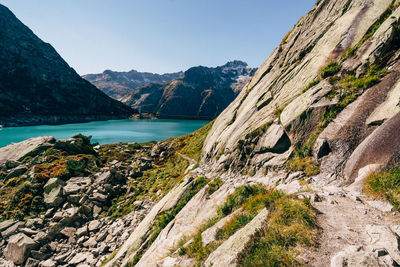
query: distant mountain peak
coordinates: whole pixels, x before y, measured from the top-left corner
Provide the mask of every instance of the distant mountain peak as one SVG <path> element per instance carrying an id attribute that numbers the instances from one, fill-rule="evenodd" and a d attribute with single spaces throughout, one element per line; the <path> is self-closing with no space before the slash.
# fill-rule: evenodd
<path id="1" fill-rule="evenodd" d="M 245 62 L 238 60 L 234 60 L 220 66 L 214 67 L 198 66 L 190 68 L 184 72 L 160 74 L 133 71 L 127 72 L 117 72 L 109 71 L 105 74 L 94 74 L 82 76 L 86 79 L 94 84 L 104 92 L 109 95 L 129 105 L 140 112 L 153 113 L 163 117 L 190 118 L 213 118 L 219 114 L 236 96 L 241 90 L 243 86 L 251 77 L 254 73 L 255 69 L 249 67 Z"/>

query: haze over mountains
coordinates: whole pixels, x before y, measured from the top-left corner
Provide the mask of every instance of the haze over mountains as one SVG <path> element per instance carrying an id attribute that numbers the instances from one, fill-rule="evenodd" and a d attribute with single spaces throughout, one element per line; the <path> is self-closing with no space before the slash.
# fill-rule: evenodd
<path id="1" fill-rule="evenodd" d="M 8 125 L 49 124 L 123 118 L 128 117 L 135 112 L 130 108 L 112 99 L 82 78 L 65 62 L 51 45 L 42 41 L 33 32 L 14 16 L 12 12 L 4 6 L 0 4 L 0 125 Z"/>
<path id="2" fill-rule="evenodd" d="M 248 66 L 245 62 L 239 61 L 232 61 L 220 66 L 213 68 L 201 66 L 191 68 L 187 71 L 160 75 L 161 74 L 141 73 L 134 70 L 127 72 L 115 72 L 107 70 L 101 74 L 90 74 L 82 76 L 95 85 L 104 92 L 110 96 L 130 106 L 141 113 L 152 113 L 159 117 L 182 118 L 205 118 L 209 119 L 214 118 L 228 106 L 241 90 L 244 85 L 248 82 L 256 70 Z"/>

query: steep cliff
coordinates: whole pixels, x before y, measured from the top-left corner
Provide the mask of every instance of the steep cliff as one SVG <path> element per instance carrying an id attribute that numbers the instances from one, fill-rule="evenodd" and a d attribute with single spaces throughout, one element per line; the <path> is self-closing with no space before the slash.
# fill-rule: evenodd
<path id="1" fill-rule="evenodd" d="M 58 54 L 52 46 L 42 41 L 27 27 L 23 24 L 5 7 L 0 4 L 0 58 L 2 63 L 0 67 L 0 125 L 12 125 L 58 123 L 75 122 L 116 118 L 125 118 L 134 113 L 132 109 L 110 98 L 79 76 Z"/>

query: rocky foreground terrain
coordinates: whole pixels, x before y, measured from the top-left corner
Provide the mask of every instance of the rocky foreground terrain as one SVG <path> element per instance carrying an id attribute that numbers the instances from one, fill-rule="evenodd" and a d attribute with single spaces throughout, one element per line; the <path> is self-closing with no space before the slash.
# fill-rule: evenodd
<path id="1" fill-rule="evenodd" d="M 40 40 L 33 32 L 14 16 L 11 11 L 4 6 L 0 4 L 0 59 L 2 63 L 0 67 L 0 125 L 9 126 L 64 123 L 123 118 L 127 118 L 134 113 L 132 109 L 109 97 L 78 75 L 60 56 L 51 45 Z"/>
<path id="2" fill-rule="evenodd" d="M 82 76 L 95 85 L 108 95 L 130 106 L 141 113 L 151 113 L 158 117 L 171 118 L 213 119 L 221 113 L 235 98 L 254 73 L 255 69 L 249 67 L 245 62 L 239 61 L 231 61 L 222 66 L 212 68 L 201 66 L 191 68 L 184 72 L 160 75 L 145 73 L 140 73 L 133 71 L 127 73 L 123 73 L 107 71 L 102 74 L 93 74 Z"/>
<path id="3" fill-rule="evenodd" d="M 67 140 L 56 140 L 44 136 L 0 149 L 1 179 L 0 195 L 2 264 L 6 266 L 22 265 L 35 266 L 306 266 L 398 266 L 400 262 L 400 157 L 399 85 L 400 31 L 400 2 L 389 0 L 320 0 L 308 14 L 301 19 L 282 41 L 279 46 L 258 70 L 236 99 L 210 124 L 191 134 L 157 143 L 92 146 L 89 138 L 79 135 Z"/>

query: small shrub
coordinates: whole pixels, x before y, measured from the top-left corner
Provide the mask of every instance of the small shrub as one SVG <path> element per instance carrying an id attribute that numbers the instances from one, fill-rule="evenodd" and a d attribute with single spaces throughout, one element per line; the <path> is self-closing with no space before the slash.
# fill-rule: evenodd
<path id="1" fill-rule="evenodd" d="M 281 114 L 282 113 L 284 108 L 276 108 L 273 113 L 279 120 Z"/>
<path id="2" fill-rule="evenodd" d="M 69 171 L 74 172 L 83 172 L 86 167 L 86 162 L 83 160 L 69 160 L 67 161 L 66 162 L 66 166 Z"/>
<path id="3" fill-rule="evenodd" d="M 71 138 L 80 139 L 81 139 L 85 145 L 89 145 L 91 144 L 91 140 L 92 136 L 86 136 L 80 133 L 75 135 Z"/>
<path id="4" fill-rule="evenodd" d="M 222 186 L 224 182 L 218 177 L 217 177 L 208 184 L 209 185 L 207 189 L 207 193 L 210 195 L 214 193 L 216 191 Z"/>
<path id="5" fill-rule="evenodd" d="M 134 143 L 132 144 L 128 144 L 128 148 L 131 150 L 137 150 L 142 148 L 142 145 L 138 143 Z"/>
<path id="6" fill-rule="evenodd" d="M 256 233 L 251 242 L 243 252 L 239 256 L 239 262 L 238 266 L 301 266 L 301 262 L 296 259 L 296 251 L 299 246 L 311 246 L 314 244 L 316 235 L 316 213 L 308 200 L 298 200 L 291 196 L 281 193 L 271 192 L 271 197 L 270 201 L 266 202 L 266 206 L 270 209 L 270 213 L 268 217 L 268 226 Z"/>
<path id="7" fill-rule="evenodd" d="M 320 70 L 320 76 L 324 79 L 328 77 L 332 76 L 338 73 L 341 69 L 342 68 L 341 64 L 332 61 L 332 62 L 329 63 L 324 67 Z"/>
<path id="8" fill-rule="evenodd" d="M 51 156 L 49 155 L 56 156 L 61 156 L 62 154 L 60 150 L 54 148 L 50 148 L 46 150 L 43 154 L 43 156 Z"/>

